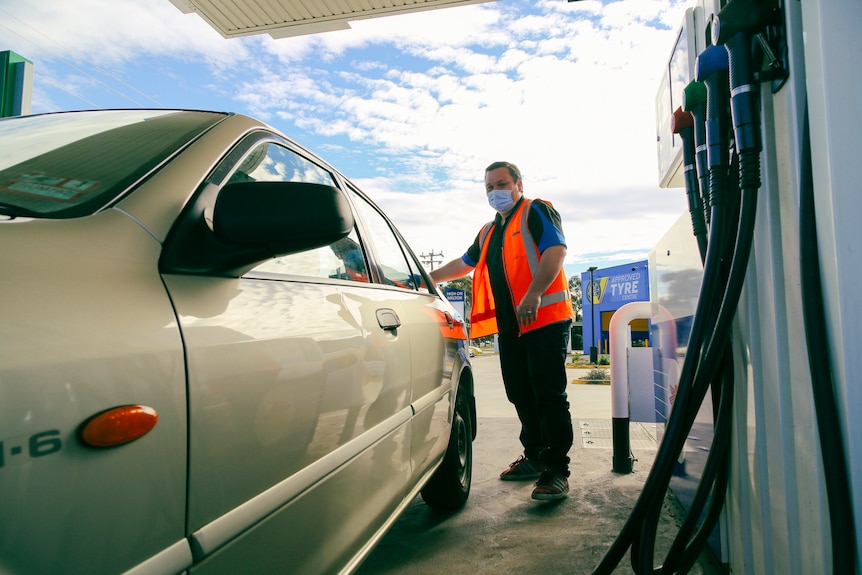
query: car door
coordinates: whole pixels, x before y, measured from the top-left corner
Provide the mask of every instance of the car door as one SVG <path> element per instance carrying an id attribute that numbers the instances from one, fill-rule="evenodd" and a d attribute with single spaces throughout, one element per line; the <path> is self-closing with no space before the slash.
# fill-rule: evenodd
<path id="1" fill-rule="evenodd" d="M 326 573 L 338 570 L 362 549 L 401 502 L 409 479 L 410 353 L 406 328 L 397 328 L 399 309 L 371 282 L 366 263 L 370 260 L 357 230 L 333 245 L 265 261 L 239 278 L 200 274 L 165 274 L 165 282 L 179 316 L 188 359 L 190 452 L 188 521 L 196 562 L 192 573 L 237 573 L 254 564 L 256 572 Z M 195 202 L 210 202 L 220 185 L 238 181 L 301 181 L 333 184 L 333 176 L 324 166 L 283 141 L 262 134 L 250 137 L 215 173 Z M 201 204 L 188 212 L 206 215 L 212 207 Z"/>
<path id="2" fill-rule="evenodd" d="M 411 485 L 415 485 L 442 456 L 447 446 L 454 400 L 453 373 L 459 342 L 464 339 L 463 325 L 454 318 L 454 310 L 434 292 L 425 288 L 428 284 L 414 255 L 387 218 L 357 191 L 349 187 L 356 210 L 362 215 L 362 222 L 373 244 L 381 283 L 388 286 L 391 300 L 396 300 L 402 324 L 410 327 L 406 334 L 410 341 L 410 400 L 414 413 L 411 423 Z"/>

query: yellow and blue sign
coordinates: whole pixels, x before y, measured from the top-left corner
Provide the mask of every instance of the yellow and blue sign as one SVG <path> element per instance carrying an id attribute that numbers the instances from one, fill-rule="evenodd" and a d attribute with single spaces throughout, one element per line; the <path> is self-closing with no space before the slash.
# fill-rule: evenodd
<path id="1" fill-rule="evenodd" d="M 607 353 L 608 329 L 610 318 L 616 310 L 628 303 L 640 301 L 649 301 L 649 273 L 647 260 L 596 270 L 592 274 L 588 271 L 581 274 L 583 298 L 583 344 L 585 352 L 595 344 L 601 353 Z M 649 336 L 648 328 L 641 332 L 633 326 L 632 338 L 648 340 Z"/>
<path id="2" fill-rule="evenodd" d="M 597 277 L 597 273 L 605 273 L 614 268 L 610 268 L 606 270 L 598 270 L 593 273 L 593 283 L 589 284 L 589 273 L 586 273 L 588 286 L 587 293 L 591 303 L 596 305 L 609 304 L 618 304 L 616 308 L 633 301 L 648 301 L 649 297 L 648 288 L 648 270 L 645 266 L 639 269 L 633 264 L 626 266 L 617 266 L 626 268 L 626 271 L 603 277 Z"/>

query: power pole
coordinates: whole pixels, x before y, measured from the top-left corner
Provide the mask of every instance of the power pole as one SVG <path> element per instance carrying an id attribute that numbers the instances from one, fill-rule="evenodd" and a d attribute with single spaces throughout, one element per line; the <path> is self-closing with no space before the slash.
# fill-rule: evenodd
<path id="1" fill-rule="evenodd" d="M 442 262 L 443 252 L 436 252 L 436 254 L 433 250 L 429 253 L 420 253 L 420 257 L 423 264 L 430 266 L 430 270 L 434 271 L 435 263 Z M 436 259 L 438 256 L 440 259 Z"/>

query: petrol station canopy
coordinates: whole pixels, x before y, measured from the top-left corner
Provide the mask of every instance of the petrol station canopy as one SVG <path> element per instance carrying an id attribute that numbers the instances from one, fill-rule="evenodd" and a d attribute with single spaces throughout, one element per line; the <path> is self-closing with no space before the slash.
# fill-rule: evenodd
<path id="1" fill-rule="evenodd" d="M 377 17 L 488 2 L 494 0 L 169 0 L 184 13 L 196 13 L 225 38 L 268 33 L 275 39 L 323 32 L 350 29 L 349 22 Z"/>

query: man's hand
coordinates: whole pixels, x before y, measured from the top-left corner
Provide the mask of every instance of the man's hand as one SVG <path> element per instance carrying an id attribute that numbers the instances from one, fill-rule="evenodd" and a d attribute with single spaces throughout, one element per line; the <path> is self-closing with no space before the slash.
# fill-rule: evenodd
<path id="1" fill-rule="evenodd" d="M 541 295 L 532 295 L 529 291 L 521 301 L 521 302 L 517 309 L 517 315 L 519 324 L 523 327 L 529 326 L 531 324 L 536 321 L 539 307 L 541 300 Z"/>
<path id="2" fill-rule="evenodd" d="M 526 293 L 517 308 L 516 312 L 519 323 L 523 328 L 536 321 L 541 300 L 541 296 L 550 285 L 562 268 L 566 253 L 566 247 L 562 245 L 548 247 L 542 254 L 537 271 Z"/>

